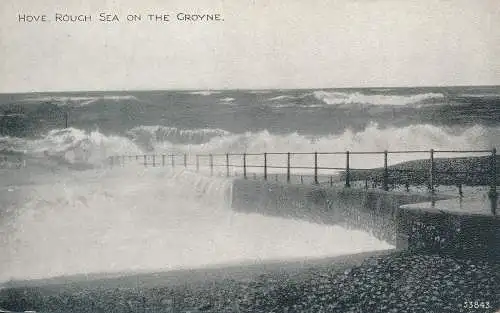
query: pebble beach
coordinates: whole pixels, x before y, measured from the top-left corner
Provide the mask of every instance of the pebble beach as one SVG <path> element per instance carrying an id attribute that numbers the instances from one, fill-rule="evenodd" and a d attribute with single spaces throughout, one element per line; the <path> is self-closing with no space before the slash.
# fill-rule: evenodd
<path id="1" fill-rule="evenodd" d="M 121 279 L 96 280 L 91 283 L 61 285 L 47 284 L 43 287 L 21 286 L 0 290 L 0 307 L 21 311 L 30 309 L 39 312 L 455 312 L 497 312 L 500 307 L 500 263 L 495 261 L 457 259 L 443 256 L 418 254 L 401 251 L 391 251 L 387 253 L 377 254 L 348 262 L 326 262 L 292 270 L 282 270 L 278 264 L 272 270 L 248 272 L 244 275 L 233 274 L 221 275 L 226 270 L 220 269 L 218 279 L 201 277 L 174 282 L 167 278 L 157 278 L 155 283 L 149 282 L 139 288 L 137 281 L 146 282 L 146 277 L 140 275 Z"/>

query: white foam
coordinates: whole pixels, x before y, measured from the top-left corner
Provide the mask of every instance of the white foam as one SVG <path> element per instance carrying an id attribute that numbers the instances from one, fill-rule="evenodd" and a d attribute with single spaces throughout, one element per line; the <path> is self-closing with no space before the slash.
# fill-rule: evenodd
<path id="1" fill-rule="evenodd" d="M 339 92 L 313 91 L 313 96 L 329 105 L 347 105 L 356 104 L 379 105 L 384 105 L 401 106 L 413 104 L 420 104 L 430 100 L 445 100 L 445 96 L 441 93 L 429 93 L 410 95 L 404 95 L 370 94 L 364 94 L 360 92 Z"/>
<path id="2" fill-rule="evenodd" d="M 213 94 L 217 94 L 222 93 L 219 91 L 203 90 L 204 91 L 199 91 L 187 92 L 192 95 L 196 95 L 209 96 Z"/>
<path id="3" fill-rule="evenodd" d="M 31 156 L 40 157 L 47 157 L 58 158 L 70 163 L 84 163 L 96 165 L 101 165 L 109 156 L 125 154 L 139 154 L 143 152 L 139 147 L 127 138 L 119 136 L 106 136 L 97 130 L 89 132 L 74 128 L 55 130 L 50 131 L 47 135 L 40 139 L 30 140 L 31 139 L 6 137 L 4 140 L 3 145 L 11 151 L 25 153 Z"/>
<path id="4" fill-rule="evenodd" d="M 280 95 L 282 96 L 278 96 L 267 99 L 268 101 L 272 101 L 287 100 L 296 99 L 299 97 L 286 95 Z"/>
<path id="5" fill-rule="evenodd" d="M 237 99 L 230 97 L 226 97 L 219 100 L 222 102 L 227 103 L 233 102 Z"/>
<path id="6" fill-rule="evenodd" d="M 190 164 L 194 164 L 195 154 L 256 153 L 273 152 L 310 153 L 315 152 L 374 151 L 431 150 L 484 150 L 500 146 L 500 129 L 476 125 L 458 130 L 454 130 L 432 125 L 413 125 L 399 128 L 395 127 L 383 128 L 373 122 L 365 130 L 358 132 L 347 130 L 343 133 L 312 137 L 294 133 L 282 135 L 273 134 L 265 131 L 236 134 L 220 129 L 179 129 L 174 127 L 156 126 L 141 126 L 129 131 L 128 137 L 104 135 L 97 130 L 88 132 L 73 128 L 51 131 L 43 139 L 33 140 L 6 137 L 0 138 L 0 144 L 7 150 L 33 154 L 42 157 L 46 155 L 60 158 L 70 163 L 88 163 L 94 165 L 102 165 L 110 156 L 121 155 L 183 153 L 188 154 Z M 351 167 L 370 168 L 382 166 L 383 159 L 382 155 L 360 157 L 353 155 Z M 319 155 L 319 165 L 326 167 L 345 167 L 345 159 L 343 155 L 337 156 Z M 389 162 L 393 164 L 397 162 L 426 158 L 428 154 L 399 154 L 390 156 Z M 312 155 L 293 155 L 292 166 L 312 166 Z M 269 156 L 269 164 L 286 166 L 286 156 Z M 199 139 L 199 143 L 178 143 L 170 140 L 170 136 L 190 140 Z M 262 157 L 252 157 L 248 156 L 248 165 L 263 165 Z M 231 163 L 242 163 L 241 157 L 235 156 L 231 158 Z M 217 157 L 217 163 L 225 163 L 225 156 Z M 440 154 L 435 157 L 459 156 L 455 154 Z M 150 147 L 152 151 L 144 151 L 144 144 Z"/>
<path id="7" fill-rule="evenodd" d="M 61 177 L 59 181 L 51 184 L 34 186 L 25 197 L 29 200 L 17 209 L 17 213 L 10 221 L 10 232 L 1 238 L 0 271 L 0 280 L 38 278 L 69 274 L 139 270 L 155 270 L 199 267 L 207 265 L 256 260 L 331 256 L 390 248 L 388 244 L 379 241 L 362 232 L 348 230 L 335 226 L 319 225 L 300 221 L 233 212 L 228 206 L 231 195 L 231 182 L 226 179 L 202 176 L 188 171 L 171 172 L 166 168 L 144 168 L 130 166 L 121 169 L 116 168 L 111 171 L 88 171 L 71 178 Z"/>
<path id="8" fill-rule="evenodd" d="M 231 133 L 222 129 L 216 128 L 207 128 L 187 129 L 183 129 L 175 127 L 164 126 L 158 125 L 152 126 L 142 126 L 134 127 L 126 133 L 135 139 L 140 133 L 145 133 L 155 137 L 160 132 L 166 138 L 173 135 L 177 135 L 190 139 L 201 136 L 203 137 L 208 136 L 226 136 L 231 134 Z"/>
<path id="9" fill-rule="evenodd" d="M 429 125 L 414 125 L 400 128 L 392 127 L 383 129 L 376 124 L 372 124 L 363 131 L 359 132 L 348 130 L 341 134 L 313 137 L 308 137 L 295 133 L 283 135 L 277 135 L 264 131 L 255 133 L 251 132 L 213 138 L 208 142 L 200 145 L 176 146 L 173 147 L 193 154 L 198 153 L 217 153 L 236 152 L 240 153 L 289 152 L 335 152 L 354 151 L 358 152 L 375 151 L 383 152 L 385 150 L 393 151 L 414 150 L 468 150 L 489 149 L 493 146 L 499 146 L 500 129 L 477 126 L 466 128 L 458 132 L 454 132 L 441 127 Z M 351 166 L 361 168 L 371 168 L 383 166 L 383 155 L 375 155 L 351 156 Z M 319 165 L 325 167 L 345 167 L 345 155 L 319 155 Z M 389 160 L 390 164 L 429 157 L 428 153 L 416 153 L 412 154 L 391 154 Z M 293 155 L 292 160 L 292 166 L 312 166 L 314 161 L 312 155 Z M 286 166 L 286 156 L 268 155 L 269 164 L 280 166 Z M 263 165 L 263 156 L 256 157 L 249 156 L 247 165 Z M 456 157 L 462 155 L 439 153 L 435 157 Z M 237 157 L 232 163 L 242 164 L 241 157 Z M 224 162 L 223 158 L 219 157 L 219 163 Z M 282 172 L 285 170 L 281 169 L 275 171 Z M 161 146 L 157 147 L 161 150 Z"/>

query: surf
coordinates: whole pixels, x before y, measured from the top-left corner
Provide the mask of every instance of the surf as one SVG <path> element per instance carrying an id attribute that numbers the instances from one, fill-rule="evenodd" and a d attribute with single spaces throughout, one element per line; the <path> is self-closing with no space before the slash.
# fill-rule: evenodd
<path id="1" fill-rule="evenodd" d="M 363 232 L 347 230 L 341 227 L 315 224 L 301 221 L 267 217 L 256 214 L 243 214 L 231 210 L 231 179 L 220 177 L 211 177 L 188 170 L 174 170 L 167 168 L 147 168 L 130 166 L 108 170 L 88 170 L 71 177 L 61 177 L 53 183 L 35 185 L 23 190 L 26 201 L 18 206 L 9 221 L 9 233 L 2 240 L 1 272 L 0 280 L 52 277 L 61 275 L 142 270 L 166 270 L 186 268 L 199 268 L 210 265 L 278 259 L 331 256 L 369 250 L 386 249 L 389 245 L 373 238 Z M 346 242 L 335 242 L 339 236 L 351 238 Z"/>
<path id="2" fill-rule="evenodd" d="M 122 134 L 103 134 L 99 130 L 87 131 L 75 128 L 53 130 L 37 139 L 10 137 L 0 137 L 0 147 L 4 154 L 17 154 L 34 163 L 48 160 L 61 164 L 87 164 L 98 167 L 107 166 L 111 156 L 122 155 L 163 154 L 167 153 L 188 154 L 191 162 L 196 154 L 255 153 L 274 152 L 291 153 L 316 152 L 372 151 L 439 150 L 454 150 L 458 147 L 463 150 L 483 150 L 500 145 L 500 128 L 477 125 L 451 128 L 426 124 L 413 125 L 401 127 L 381 127 L 376 123 L 371 123 L 364 131 L 357 131 L 349 129 L 340 134 L 318 135 L 305 135 L 295 132 L 284 134 L 276 134 L 267 130 L 251 132 L 235 133 L 220 129 L 211 129 L 201 128 L 187 129 L 165 126 L 138 126 Z M 423 157 L 417 154 L 403 154 L 392 157 L 390 162 L 400 162 L 413 160 Z M 344 159 L 331 157 L 323 160 L 322 165 L 334 167 L 343 166 Z M 364 158 L 362 163 L 353 158 L 354 166 L 379 167 L 381 160 L 371 161 Z M 295 164 L 311 164 L 311 158 L 294 156 Z"/>

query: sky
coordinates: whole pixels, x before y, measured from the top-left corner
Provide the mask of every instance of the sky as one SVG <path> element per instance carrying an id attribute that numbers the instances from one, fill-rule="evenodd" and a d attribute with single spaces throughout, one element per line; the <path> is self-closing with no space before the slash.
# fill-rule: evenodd
<path id="1" fill-rule="evenodd" d="M 497 0 L 472 1 L 468 0 L 352 0 L 348 1 L 302 0 L 203 0 L 180 1 L 158 0 L 129 1 L 93 0 L 43 0 L 1 0 L 0 7 L 0 93 L 53 91 L 187 89 L 257 89 L 428 86 L 465 85 L 500 85 L 500 6 Z M 195 14 L 221 14 L 222 22 L 188 22 L 175 19 L 178 13 Z M 54 21 L 56 14 L 92 15 L 91 22 L 69 23 Z M 48 22 L 19 22 L 19 15 L 47 15 Z M 147 14 L 170 14 L 170 22 L 147 21 Z M 118 16 L 120 22 L 99 22 L 100 12 Z M 143 19 L 138 22 L 127 22 L 127 14 L 140 14 Z"/>

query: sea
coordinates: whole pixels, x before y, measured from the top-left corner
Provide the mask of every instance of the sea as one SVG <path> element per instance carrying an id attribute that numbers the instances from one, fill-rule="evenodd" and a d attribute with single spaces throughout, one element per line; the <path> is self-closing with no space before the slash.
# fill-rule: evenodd
<path id="1" fill-rule="evenodd" d="M 361 231 L 297 220 L 237 212 L 230 206 L 232 179 L 242 175 L 242 154 L 248 153 L 249 175 L 262 175 L 262 153 L 292 153 L 293 174 L 312 175 L 313 152 L 375 151 L 488 150 L 500 146 L 500 86 L 466 87 L 261 90 L 103 91 L 0 94 L 0 282 L 90 273 L 166 270 L 269 260 L 306 259 L 388 249 L 390 245 Z M 372 168 L 383 165 L 382 155 L 352 155 L 351 167 Z M 332 175 L 346 163 L 344 155 L 320 155 L 320 166 L 331 168 L 325 174 Z M 270 154 L 267 162 L 271 174 L 283 173 L 287 155 Z M 390 155 L 389 164 L 429 157 L 420 153 Z M 215 155 L 216 171 L 211 175 L 207 158 L 209 154 Z M 225 153 L 230 153 L 230 171 L 225 166 Z M 154 167 L 150 156 L 144 166 L 143 155 L 156 156 Z M 195 165 L 196 155 L 200 155 L 198 171 Z M 113 156 L 120 156 L 119 161 L 111 162 Z M 171 161 L 170 155 L 175 155 L 175 166 Z"/>

